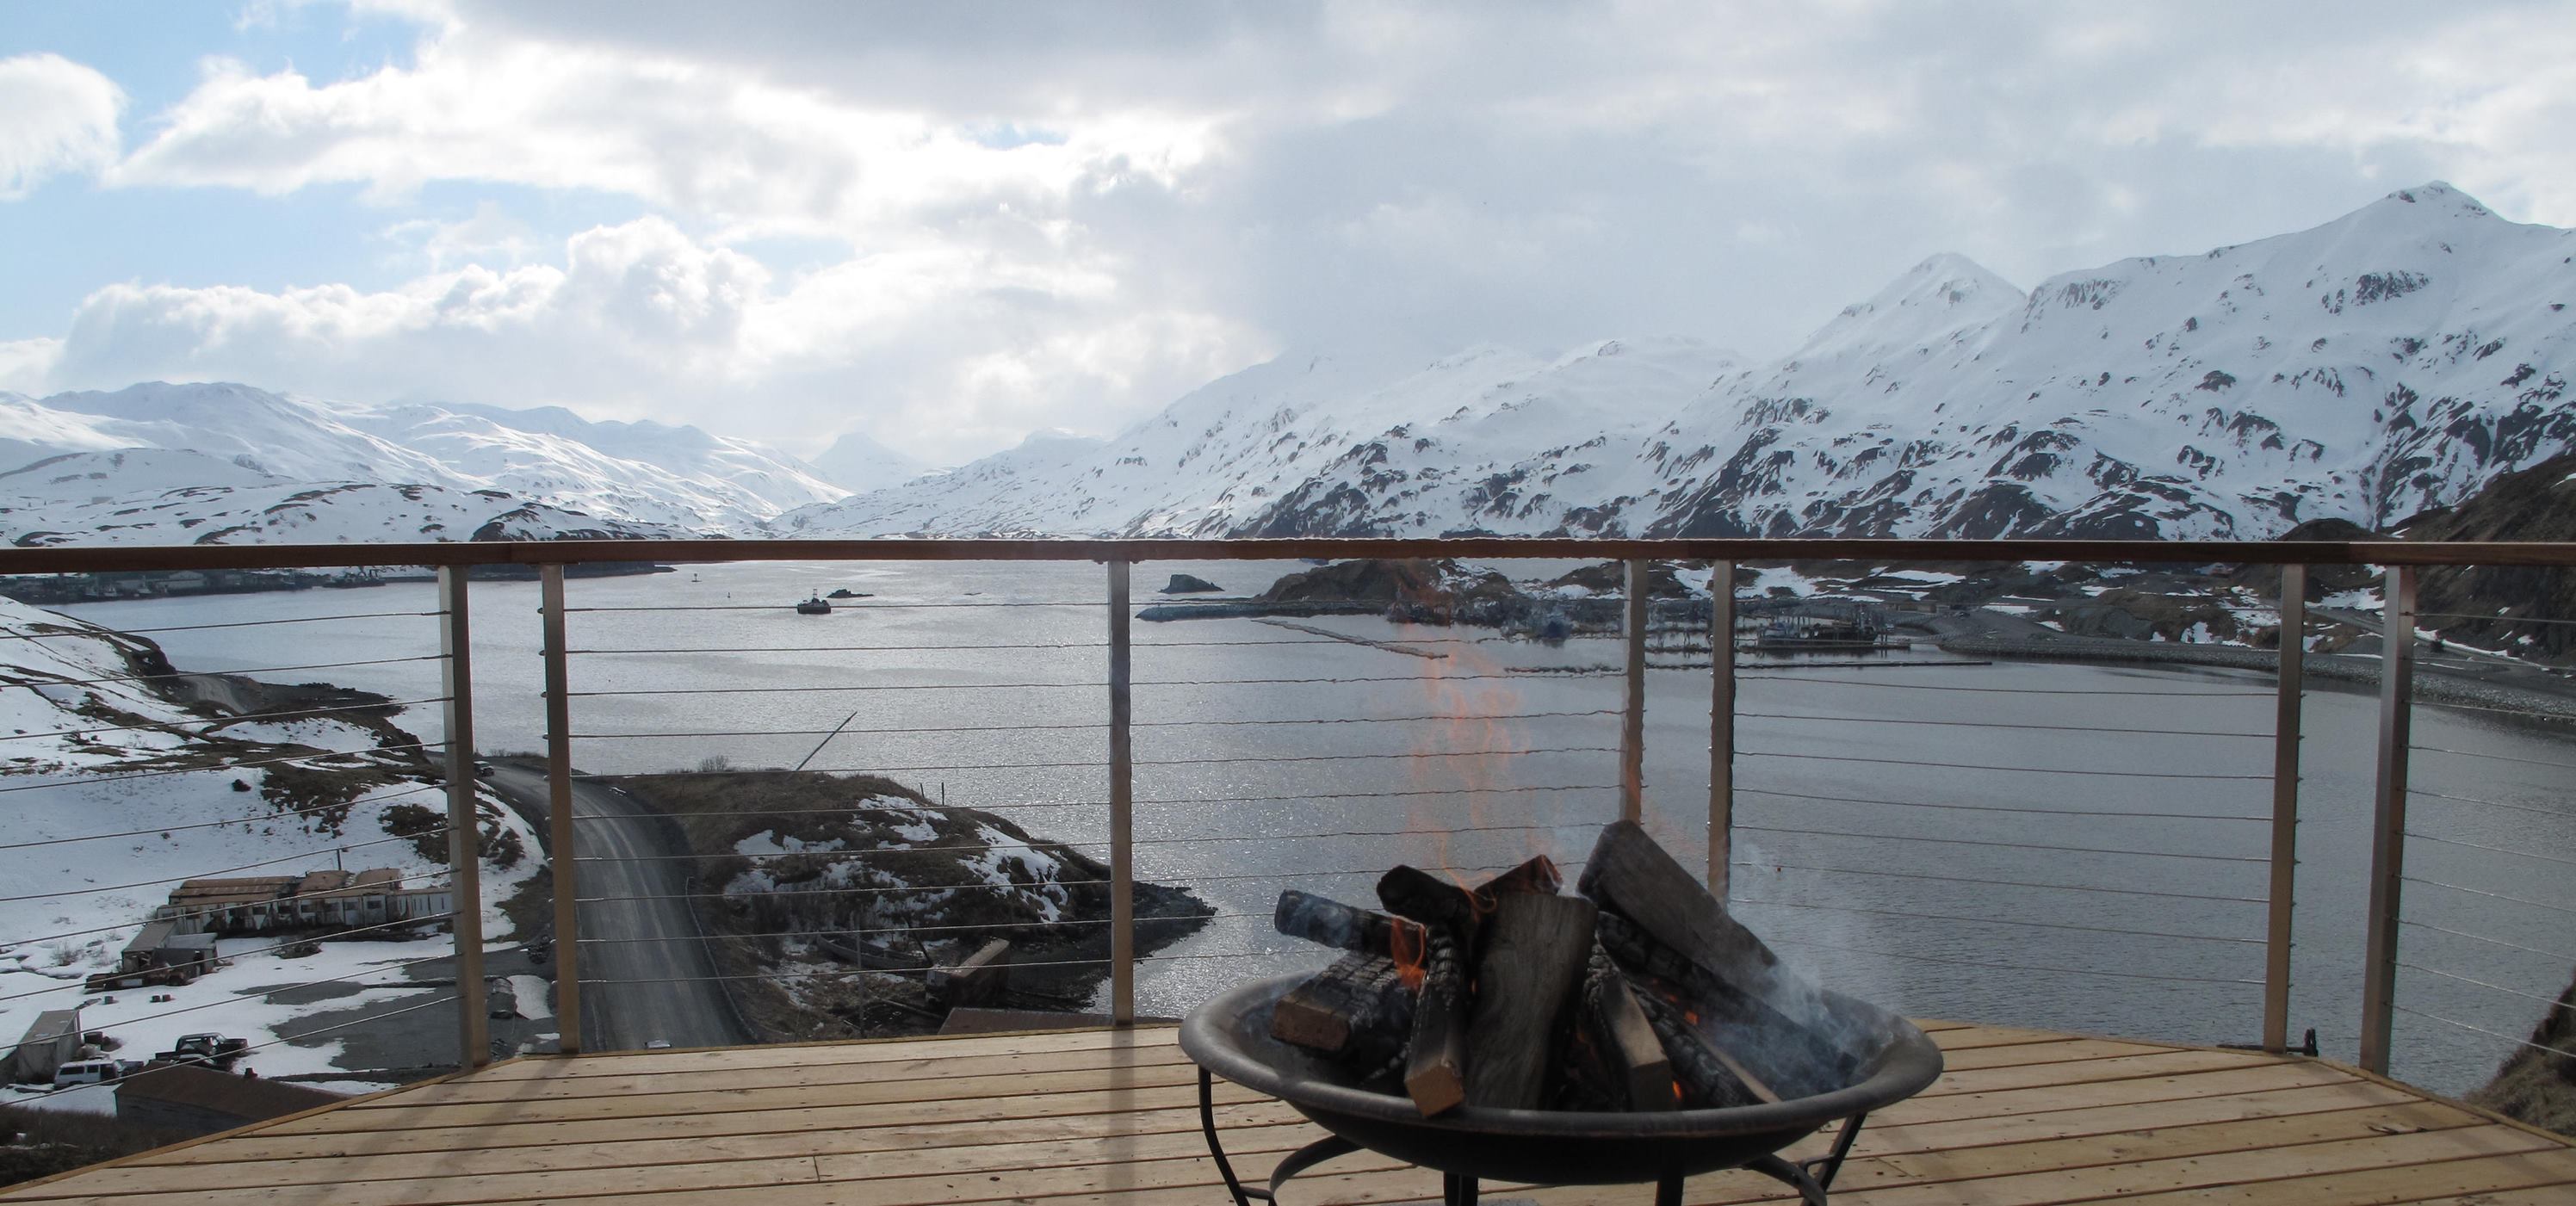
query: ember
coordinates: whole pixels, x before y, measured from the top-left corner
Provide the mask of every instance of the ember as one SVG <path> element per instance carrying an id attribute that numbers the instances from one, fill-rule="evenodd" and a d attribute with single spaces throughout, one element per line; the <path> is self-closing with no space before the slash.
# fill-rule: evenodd
<path id="1" fill-rule="evenodd" d="M 1562 876 L 1552 861 L 1538 857 L 1471 889 L 1421 869 L 1398 865 L 1377 884 L 1383 914 L 1291 890 L 1282 894 L 1275 916 L 1278 931 L 1353 952 L 1281 999 L 1271 1024 L 1272 1037 L 1330 1058 L 1359 1083 L 1407 1095 L 1422 1116 L 1436 1116 L 1458 1106 L 1591 1111 L 1659 1111 L 1746 1106 L 1831 1092 L 1856 1082 L 1860 1061 L 1811 1002 L 1815 991 L 1779 969 L 1776 957 L 1637 825 L 1621 821 L 1603 830 L 1575 895 L 1561 894 Z"/>

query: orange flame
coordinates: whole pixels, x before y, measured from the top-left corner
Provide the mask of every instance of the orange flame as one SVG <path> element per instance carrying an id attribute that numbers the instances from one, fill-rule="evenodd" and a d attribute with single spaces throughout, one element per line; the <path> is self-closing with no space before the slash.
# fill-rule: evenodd
<path id="1" fill-rule="evenodd" d="M 1428 839 L 1431 856 L 1421 865 L 1439 868 L 1462 888 L 1471 888 L 1487 877 L 1474 869 L 1484 858 L 1459 858 L 1450 847 L 1454 830 L 1487 827 L 1491 793 L 1516 786 L 1514 759 L 1532 745 L 1520 722 L 1499 719 L 1524 709 L 1523 693 L 1501 679 L 1503 664 L 1467 645 L 1450 645 L 1444 658 L 1422 661 L 1422 683 L 1428 714 L 1441 720 L 1418 732 L 1409 771 L 1417 789 L 1443 794 L 1417 796 L 1408 811 L 1407 829 Z M 1544 843 L 1545 831 L 1537 831 L 1534 844 Z M 1464 800 L 1463 818 L 1452 802 Z"/>
<path id="2" fill-rule="evenodd" d="M 1409 988 L 1419 990 L 1425 975 L 1424 963 L 1427 957 L 1427 931 L 1420 925 L 1398 919 L 1390 931 L 1390 957 L 1397 967 L 1403 983 Z"/>

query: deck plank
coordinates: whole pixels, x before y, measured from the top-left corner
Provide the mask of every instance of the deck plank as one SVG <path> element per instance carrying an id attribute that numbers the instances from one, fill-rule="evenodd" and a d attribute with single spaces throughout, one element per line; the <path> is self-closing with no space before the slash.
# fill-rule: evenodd
<path id="1" fill-rule="evenodd" d="M 1052 1206 L 1203 1206 L 1224 1196 L 1198 1127 L 1196 1075 L 1167 1027 L 528 1059 L 0 1194 L 0 1201 L 146 1206 L 477 1206 L 634 1201 L 653 1206 L 962 1206 L 1009 1201 Z M 2576 1147 L 2314 1060 L 1939 1021 L 1924 1027 L 1945 1050 L 1946 1071 L 1928 1091 L 1873 1115 L 1834 1195 L 1844 1206 L 2053 1205 L 2083 1201 L 2482 1206 L 2576 1200 Z M 1323 1133 L 1282 1104 L 1221 1081 L 1215 1089 L 1219 1122 L 1240 1172 L 1259 1180 L 1283 1154 Z M 1438 1177 L 1362 1152 L 1298 1180 L 1297 1203 L 1399 1203 L 1438 1197 Z M 1779 1199 L 1783 1186 L 1739 1171 L 1694 1179 L 1685 1200 L 1705 1206 Z M 1488 1194 L 1531 1197 L 1552 1206 L 1622 1206 L 1640 1200 L 1638 1187 L 1492 1187 Z M 1821 1154 L 1829 1134 L 1795 1144 L 1791 1155 Z"/>

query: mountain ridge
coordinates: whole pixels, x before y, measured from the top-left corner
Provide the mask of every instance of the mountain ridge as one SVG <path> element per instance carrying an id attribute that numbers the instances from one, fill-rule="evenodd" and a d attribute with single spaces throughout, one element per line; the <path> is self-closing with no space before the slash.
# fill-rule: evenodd
<path id="1" fill-rule="evenodd" d="M 1787 357 L 1750 363 L 1695 341 L 1602 341 L 1552 359 L 1478 346 L 1401 373 L 1306 387 L 1313 352 L 1288 355 L 1202 387 L 1087 454 L 979 461 L 947 474 L 788 513 L 778 525 L 805 535 L 1420 535 L 1465 531 L 1536 535 L 2268 538 L 2310 519 L 2343 518 L 2375 529 L 2466 497 L 2496 475 L 2566 448 L 2576 437 L 2576 406 L 2564 398 L 2576 328 L 2563 303 L 2576 293 L 2576 235 L 2508 220 L 2439 181 L 2393 193 L 2321 226 L 2189 255 L 2144 255 L 2050 277 L 2026 293 L 1960 255 L 1932 255 L 1828 320 Z"/>
<path id="2" fill-rule="evenodd" d="M 2147 255 L 2051 276 L 2026 292 L 1961 255 L 1933 254 L 1827 319 L 1786 356 L 1756 360 L 1690 335 L 1589 340 L 1555 356 L 1481 343 L 1433 358 L 1369 348 L 1295 350 L 1200 386 L 1106 439 L 1047 432 L 964 466 L 919 474 L 858 432 L 834 445 L 832 471 L 695 428 L 588 420 L 560 408 L 334 403 L 229 384 L 142 384 L 109 393 L 0 397 L 0 489 L 11 540 L 374 539 L 481 532 L 812 536 L 1157 536 L 1430 535 L 2039 537 L 2261 539 L 2325 518 L 2382 530 L 2576 444 L 2576 401 L 2565 396 L 2576 353 L 2576 232 L 2510 221 L 2437 181 L 2396 191 L 2322 225 L 2189 255 Z M 195 452 L 213 461 L 104 455 L 140 449 Z M 28 473 L 28 463 L 75 453 L 93 458 Z M 872 472 L 902 479 L 851 494 Z M 385 512 L 329 519 L 353 503 Z"/>

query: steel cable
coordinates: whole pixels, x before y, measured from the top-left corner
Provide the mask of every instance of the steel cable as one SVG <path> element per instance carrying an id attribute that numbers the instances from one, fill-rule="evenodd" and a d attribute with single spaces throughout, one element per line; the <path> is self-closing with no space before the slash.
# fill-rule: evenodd
<path id="1" fill-rule="evenodd" d="M 1939 920 L 2182 940 L 2245 945 L 2265 945 L 2264 939 L 2153 931 L 2144 931 L 1997 917 L 1952 915 L 1733 897 L 1727 902 L 1730 908 L 1738 904 L 1798 909 L 1843 912 L 1925 920 Z"/>
<path id="2" fill-rule="evenodd" d="M 448 826 L 442 825 L 433 830 L 425 830 L 416 835 L 393 836 L 285 856 L 213 871 L 196 873 L 177 877 L 106 886 L 96 886 L 64 891 L 0 897 L 0 904 L 43 899 L 52 899 L 181 883 L 191 879 L 226 875 L 236 872 L 329 855 L 339 852 L 395 842 L 404 842 L 448 832 Z"/>
<path id="3" fill-rule="evenodd" d="M 1990 721 L 1935 720 L 1880 717 L 1832 716 L 1738 712 L 1737 719 L 1770 719 L 1794 721 L 1904 725 L 2068 732 L 2095 732 L 2127 736 L 2146 735 L 2181 736 L 2257 740 L 2271 740 L 2274 734 L 2233 731 L 2151 729 L 2117 726 L 2054 725 Z"/>
<path id="4" fill-rule="evenodd" d="M 2501 900 L 2559 913 L 2576 916 L 2576 907 L 2543 902 L 2482 889 L 2473 888 L 2437 880 L 2407 875 L 2400 877 L 2406 882 L 2439 888 Z"/>
<path id="5" fill-rule="evenodd" d="M 2449 802 L 2478 805 L 2563 819 L 2576 819 L 2576 811 L 2565 810 L 2454 795 L 2409 786 L 2407 794 Z"/>
<path id="6" fill-rule="evenodd" d="M 148 923 L 139 921 L 118 924 L 27 939 L 0 942 L 0 950 L 14 949 L 20 947 L 78 937 L 129 930 L 138 930 Z M 346 889 L 331 889 L 306 894 L 283 896 L 259 903 L 273 904 L 325 897 L 342 893 Z M 393 882 L 398 883 L 439 878 L 449 874 L 449 869 L 442 867 L 431 871 L 399 875 Z"/>
<path id="7" fill-rule="evenodd" d="M 2576 866 L 2576 859 L 2550 855 L 2527 850 L 2489 846 L 2430 835 L 2409 829 L 2404 836 L 2439 844 L 2480 851 L 2487 853 L 2512 855 L 2567 866 Z"/>
<path id="8" fill-rule="evenodd" d="M 2091 810 L 2035 808 L 2020 806 L 1954 804 L 1828 796 L 1771 789 L 1738 786 L 1735 790 L 1739 795 L 1758 795 L 1819 802 L 1931 809 L 2095 818 L 2133 818 L 2167 820 L 2203 820 L 2268 823 L 2272 817 L 2237 814 L 2176 813 L 2140 810 Z"/>
<path id="9" fill-rule="evenodd" d="M 2576 1052 L 2534 1043 L 2530 1041 L 2438 1015 L 2418 1010 L 2392 1002 L 2389 1007 L 2396 1011 L 2438 1022 L 2565 1058 L 2576 1059 Z"/>
<path id="10" fill-rule="evenodd" d="M 361 750 L 327 751 L 269 759 L 234 761 L 212 766 L 190 767 L 71 778 L 41 783 L 0 786 L 0 794 L 68 787 L 86 787 L 110 783 L 187 774 L 226 772 L 329 758 L 360 758 L 370 754 L 426 749 L 445 743 L 418 742 L 404 745 L 376 746 Z"/>
<path id="11" fill-rule="evenodd" d="M 2264 898 L 2069 884 L 2003 880 L 1986 877 L 1941 876 L 1924 873 L 1780 863 L 1759 863 L 1733 859 L 1729 865 L 1757 870 L 1791 870 L 1967 884 L 1992 887 L 2012 887 L 2193 900 L 2217 903 L 2268 904 Z"/>
<path id="12" fill-rule="evenodd" d="M 452 919 L 456 914 L 452 911 L 351 929 L 335 930 L 326 936 L 335 939 L 392 928 L 404 928 Z M 319 939 L 299 938 L 292 941 L 246 950 L 221 953 L 218 957 L 225 961 L 283 950 Z M 79 987 L 86 993 L 87 976 L 80 980 L 64 982 L 54 986 L 0 997 L 0 1003 Z"/>
<path id="13" fill-rule="evenodd" d="M 444 653 L 406 657 L 218 671 L 175 670 L 167 674 L 115 676 L 74 680 L 47 679 L 28 682 L 20 685 L 83 686 L 106 684 L 150 682 L 179 677 L 238 677 L 312 670 L 363 667 L 444 660 Z"/>
<path id="14" fill-rule="evenodd" d="M 568 692 L 568 698 L 693 695 L 955 690 L 1047 689 L 1107 689 L 1107 682 L 1084 681 L 1055 683 L 856 684 L 852 685 L 636 689 Z M 1428 674 L 1399 676 L 1361 676 L 1337 678 L 1268 678 L 1201 680 L 1152 680 L 1131 682 L 1132 688 L 1201 686 L 1224 687 L 1256 685 L 1350 685 L 1376 683 L 1443 683 L 1516 679 L 1524 676 L 1506 673 Z M 1622 671 L 1581 671 L 1558 677 L 1614 677 Z"/>
<path id="15" fill-rule="evenodd" d="M 1052 724 L 956 725 L 863 729 L 753 730 L 687 732 L 573 733 L 575 740 L 622 739 L 653 739 L 854 735 L 950 734 L 955 733 L 1092 730 L 1109 728 L 1107 721 Z M 1621 715 L 1617 709 L 1511 713 L 1470 718 L 1446 715 L 1416 715 L 1385 717 L 1336 717 L 1273 719 L 1197 719 L 1130 722 L 1130 728 L 1255 726 L 1262 727 L 1387 723 L 1454 722 L 1466 720 L 1481 724 L 1503 721 Z"/>
<path id="16" fill-rule="evenodd" d="M 315 623 L 362 619 L 440 617 L 448 614 L 443 610 L 415 612 L 360 613 L 312 617 L 294 617 L 290 618 L 113 630 L 101 628 L 101 632 L 127 636 L 292 624 Z M 97 633 L 73 631 L 58 633 L 9 633 L 0 639 L 42 639 L 52 637 L 97 638 Z"/>
<path id="17" fill-rule="evenodd" d="M 2263 986 L 2263 981 L 2254 979 L 2139 973 L 2040 965 L 1989 962 L 1907 953 L 1872 950 L 1792 938 L 1773 938 L 1775 943 L 1809 947 L 1845 953 L 1987 969 L 2086 975 L 2139 980 Z"/>
<path id="18" fill-rule="evenodd" d="M 782 858 L 812 859 L 828 862 L 857 858 L 896 856 L 936 852 L 980 852 L 996 850 L 1034 850 L 1042 852 L 1057 847 L 1105 847 L 1113 844 L 1105 839 L 995 843 L 948 846 L 907 846 L 862 850 L 818 850 L 745 853 L 735 852 L 713 855 L 575 856 L 574 862 L 634 862 L 685 861 L 703 858 L 777 859 Z M 1372 831 L 1333 831 L 1317 833 L 1198 835 L 1184 837 L 1134 838 L 1128 844 L 1138 846 L 1205 843 L 1211 841 L 1242 842 L 1417 836 L 1413 830 L 1376 830 Z M 1439 833 L 1524 832 L 1575 827 L 1530 824 L 1444 827 Z"/>
<path id="19" fill-rule="evenodd" d="M 240 1055 L 285 1043 L 297 1041 L 359 1025 L 367 1024 L 458 1001 L 459 997 L 451 995 L 371 1016 L 314 1028 L 241 1048 L 235 1054 Z M 101 1081 L 44 1091 L 47 1096 L 77 1092 L 102 1086 L 117 1086 L 143 1076 L 153 1075 L 165 1069 L 147 1067 L 132 1074 L 110 1081 Z"/>
<path id="20" fill-rule="evenodd" d="M 246 825 L 353 808 L 359 805 L 385 802 L 439 789 L 445 785 L 433 783 L 382 796 L 369 796 L 333 805 L 324 805 L 298 810 L 286 810 L 255 817 L 245 817 L 158 827 L 147 829 L 0 844 L 0 851 L 129 837 L 163 835 L 173 832 L 238 824 Z"/>
<path id="21" fill-rule="evenodd" d="M 2524 945 L 2501 939 L 2472 934 L 2410 919 L 2400 918 L 2398 924 L 2443 934 L 2454 937 L 2547 957 L 2565 962 L 2576 962 L 2576 956 Z"/>
<path id="22" fill-rule="evenodd" d="M 2275 693 L 2266 691 L 2177 691 L 2031 688 L 2005 687 L 1966 687 L 1918 683 L 1875 682 L 1862 680 L 1839 680 L 1775 674 L 1771 675 L 1738 675 L 1737 681 L 1779 681 L 1823 685 L 1851 686 L 1896 690 L 1927 690 L 1948 692 L 2035 695 L 2220 698 L 2274 698 Z"/>
<path id="23" fill-rule="evenodd" d="M 2576 771 L 2576 763 L 2531 758 L 2418 744 L 2409 746 L 2412 751 L 2439 753 L 2572 771 Z"/>
<path id="24" fill-rule="evenodd" d="M 2545 1004 L 2554 1009 L 2576 1012 L 2576 1004 L 2570 1004 L 2553 997 L 2532 993 L 2495 984 L 2467 976 L 2401 960 L 2396 961 L 2398 966 L 2431 975 L 2489 989 Z"/>
<path id="25" fill-rule="evenodd" d="M 283 713 L 263 713 L 216 717 L 193 716 L 182 719 L 133 725 L 117 725 L 80 729 L 0 735 L 0 741 L 89 735 L 112 732 L 161 732 L 192 725 L 207 725 L 203 732 L 173 734 L 199 738 L 224 736 L 218 730 L 241 724 L 281 722 L 339 713 L 381 710 L 397 710 L 422 705 L 448 702 L 449 697 L 440 696 L 425 699 L 325 708 Z"/>
<path id="26" fill-rule="evenodd" d="M 1821 836 L 1988 847 L 2049 852 L 2081 853 L 2244 863 L 2269 863 L 2267 856 L 2243 856 L 2110 848 L 2096 848 L 1975 839 L 1937 838 L 1927 836 L 1814 830 L 1737 824 L 1734 828 L 1742 831 L 1811 836 Z"/>
<path id="27" fill-rule="evenodd" d="M 1737 750 L 1737 757 L 1758 757 L 1903 766 L 1922 768 L 2078 775 L 2109 777 L 2223 781 L 2268 781 L 2272 776 L 2260 774 L 2227 774 L 2108 770 L 2085 768 L 2048 768 L 1979 764 L 1965 764 L 1906 759 L 1878 758 L 1842 755 L 1805 754 L 1754 750 Z"/>

